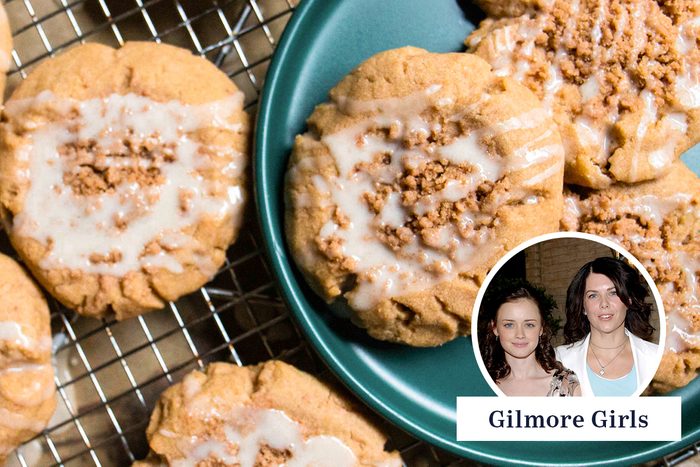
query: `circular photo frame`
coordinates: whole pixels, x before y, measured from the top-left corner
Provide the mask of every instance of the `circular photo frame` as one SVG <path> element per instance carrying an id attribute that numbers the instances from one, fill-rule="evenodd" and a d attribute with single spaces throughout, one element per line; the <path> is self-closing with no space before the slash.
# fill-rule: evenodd
<path id="1" fill-rule="evenodd" d="M 649 386 L 662 358 L 666 339 L 665 315 L 660 294 L 651 276 L 637 259 L 616 243 L 595 235 L 573 232 L 558 232 L 532 238 L 507 253 L 489 272 L 476 297 L 472 321 L 472 341 L 477 363 L 486 381 L 498 396 L 617 396 L 638 397 Z"/>

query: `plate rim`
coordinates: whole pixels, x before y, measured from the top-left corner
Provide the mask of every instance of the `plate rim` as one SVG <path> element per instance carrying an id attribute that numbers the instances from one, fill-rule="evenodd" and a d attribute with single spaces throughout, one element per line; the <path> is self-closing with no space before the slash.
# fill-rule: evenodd
<path id="1" fill-rule="evenodd" d="M 269 190 L 270 177 L 266 169 L 268 165 L 268 123 L 274 116 L 272 110 L 278 91 L 278 81 L 282 79 L 297 38 L 321 8 L 336 8 L 342 3 L 319 0 L 304 0 L 295 9 L 279 40 L 267 71 L 258 106 L 252 147 L 253 189 L 258 221 L 262 232 L 264 252 L 271 267 L 281 294 L 296 322 L 302 329 L 312 347 L 343 384 L 369 408 L 399 427 L 422 440 L 456 455 L 484 462 L 494 462 L 523 465 L 542 465 L 541 461 L 530 461 L 486 453 L 471 447 L 468 443 L 444 438 L 432 432 L 421 428 L 420 424 L 403 415 L 367 390 L 337 357 L 322 338 L 316 326 L 308 319 L 307 314 L 316 310 L 307 310 L 300 300 L 303 291 L 290 286 L 295 267 L 291 258 L 285 258 L 286 242 L 283 232 L 284 222 L 280 232 L 273 232 L 274 217 L 281 217 L 273 212 Z M 622 454 L 616 458 L 589 463 L 585 465 L 603 465 L 644 462 L 656 459 L 697 442 L 700 438 L 700 426 L 696 426 L 678 441 L 663 443 L 629 454 Z M 690 391 L 687 386 L 669 393 L 665 396 L 681 396 L 684 406 L 683 395 Z M 522 443 L 544 445 L 563 442 L 555 441 L 539 441 L 535 442 L 509 442 L 515 446 Z M 581 462 L 559 462 L 551 462 L 551 465 L 581 465 Z M 593 445 L 606 442 L 585 442 Z"/>

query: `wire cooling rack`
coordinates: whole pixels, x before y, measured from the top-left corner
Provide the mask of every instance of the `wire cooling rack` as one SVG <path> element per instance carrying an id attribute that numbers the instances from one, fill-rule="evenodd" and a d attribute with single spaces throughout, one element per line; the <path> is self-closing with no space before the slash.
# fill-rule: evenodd
<path id="1" fill-rule="evenodd" d="M 278 357 L 322 378 L 333 378 L 308 346 L 279 297 L 263 256 L 254 209 L 249 205 L 247 221 L 236 244 L 228 251 L 226 264 L 209 285 L 160 311 L 123 322 L 85 319 L 50 300 L 58 399 L 57 411 L 45 433 L 19 448 L 9 465 L 124 465 L 146 456 L 148 449 L 144 434 L 151 411 L 160 393 L 193 369 L 203 369 L 210 361 L 229 361 L 239 365 L 252 364 Z M 130 40 L 151 40 L 181 46 L 207 58 L 227 73 L 246 96 L 246 108 L 253 114 L 273 49 L 296 5 L 292 0 L 175 1 L 169 0 L 10 0 L 5 5 L 13 33 L 15 47 L 6 95 L 43 60 L 81 42 L 98 42 L 117 47 Z M 458 461 L 416 440 L 388 425 L 393 443 L 412 465 L 445 465 Z M 0 233 L 0 251 L 14 255 L 5 236 Z"/>
<path id="2" fill-rule="evenodd" d="M 160 393 L 193 369 L 203 369 L 210 361 L 229 361 L 243 366 L 278 357 L 324 379 L 334 379 L 306 342 L 280 298 L 263 255 L 254 209 L 249 204 L 247 221 L 237 242 L 228 252 L 226 264 L 207 286 L 160 311 L 122 322 L 81 318 L 50 299 L 58 406 L 51 423 L 43 433 L 19 448 L 8 465 L 124 465 L 146 456 L 148 449 L 144 434 L 151 411 Z M 265 73 L 277 41 L 296 6 L 297 0 L 10 0 L 5 3 L 15 42 L 6 95 L 40 62 L 78 43 L 98 42 L 117 47 L 126 41 L 143 40 L 163 42 L 183 47 L 210 60 L 229 75 L 246 96 L 246 109 L 254 114 Z M 471 461 L 459 460 L 386 424 L 394 448 L 399 449 L 408 466 L 473 465 Z M 698 454 L 698 445 L 660 461 L 669 466 Z M 14 256 L 4 233 L 0 233 L 0 251 Z"/>

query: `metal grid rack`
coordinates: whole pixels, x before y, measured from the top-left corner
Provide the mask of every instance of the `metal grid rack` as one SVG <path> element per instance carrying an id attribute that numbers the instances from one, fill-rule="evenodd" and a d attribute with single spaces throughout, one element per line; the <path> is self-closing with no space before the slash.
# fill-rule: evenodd
<path id="1" fill-rule="evenodd" d="M 277 293 L 273 278 L 266 264 L 251 201 L 241 236 L 228 252 L 226 264 L 207 286 L 160 311 L 123 322 L 82 318 L 50 300 L 58 399 L 57 411 L 45 432 L 19 448 L 8 465 L 123 465 L 144 457 L 148 449 L 144 434 L 151 410 L 161 391 L 193 369 L 202 369 L 211 361 L 223 360 L 243 365 L 278 357 L 324 379 L 334 379 L 305 341 Z M 78 43 L 98 42 L 117 47 L 130 40 L 151 40 L 181 46 L 212 61 L 226 73 L 246 95 L 246 108 L 253 114 L 272 52 L 298 0 L 9 0 L 5 3 L 15 42 L 6 95 L 40 62 Z M 386 424 L 393 446 L 401 451 L 408 466 L 473 465 L 470 461 L 456 459 Z M 661 461 L 664 465 L 673 465 L 699 453 L 698 445 Z M 0 233 L 0 251 L 13 255 L 4 233 Z"/>

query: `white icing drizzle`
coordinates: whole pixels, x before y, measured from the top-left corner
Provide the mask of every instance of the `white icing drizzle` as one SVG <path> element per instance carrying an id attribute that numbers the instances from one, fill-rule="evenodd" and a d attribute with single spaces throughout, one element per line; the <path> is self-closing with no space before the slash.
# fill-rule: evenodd
<path id="1" fill-rule="evenodd" d="M 632 56 L 635 57 L 639 56 L 646 45 L 647 39 L 645 24 L 645 18 L 648 12 L 644 9 L 647 5 L 641 2 L 632 3 L 632 13 L 633 21 L 631 21 L 632 30 L 631 32 Z"/>
<path id="2" fill-rule="evenodd" d="M 183 393 L 184 399 L 188 402 L 195 398 L 197 394 L 201 391 L 202 387 L 202 382 L 200 378 L 196 377 L 196 373 L 187 375 L 183 380 L 181 387 Z"/>
<path id="3" fill-rule="evenodd" d="M 166 249 L 150 256 L 144 249 L 153 240 L 162 246 L 166 236 L 181 235 L 181 246 L 191 246 L 195 252 L 191 262 L 209 276 L 215 268 L 209 259 L 197 253 L 198 243 L 193 237 L 183 234 L 182 230 L 203 217 L 240 217 L 243 198 L 240 188 L 205 180 L 200 171 L 212 170 L 235 176 L 244 170 L 244 158 L 230 148 L 204 145 L 193 140 L 189 133 L 209 127 L 240 131 L 241 126 L 227 121 L 241 104 L 242 94 L 238 93 L 225 100 L 201 105 L 184 105 L 175 101 L 161 103 L 132 94 L 80 101 L 58 98 L 47 91 L 37 97 L 8 103 L 6 113 L 17 119 L 29 109 L 46 106 L 65 116 L 64 120 L 38 124 L 24 118 L 21 123 L 31 128 L 30 141 L 16 156 L 27 161 L 31 183 L 23 202 L 23 209 L 14 219 L 13 231 L 17 235 L 32 238 L 51 248 L 40 265 L 45 268 L 71 268 L 93 273 L 123 276 L 131 271 L 158 266 L 179 274 L 183 270 L 181 262 Z M 61 146 L 94 140 L 105 156 L 106 165 L 144 165 L 160 172 L 166 181 L 146 188 L 136 183 L 120 183 L 113 191 L 95 195 L 78 195 L 64 183 L 64 161 L 58 150 Z M 172 149 L 173 161 L 114 156 L 124 138 L 134 141 L 151 141 Z M 92 261 L 91 255 L 106 256 L 117 251 L 122 258 L 114 262 Z M 182 196 L 189 196 L 183 207 Z M 232 155 L 236 158 L 235 162 L 228 160 Z"/>
<path id="4" fill-rule="evenodd" d="M 392 114 L 399 113 L 408 106 L 420 108 L 425 107 L 429 96 L 436 93 L 441 89 L 441 85 L 436 84 L 429 87 L 422 93 L 415 93 L 402 97 L 367 100 L 361 100 L 349 98 L 346 96 L 336 96 L 335 101 L 340 111 L 349 115 L 356 115 L 364 113 L 377 113 Z"/>
<path id="5" fill-rule="evenodd" d="M 53 380 L 53 369 L 50 364 L 22 363 L 15 363 L 0 370 L 0 392 L 4 398 L 9 400 L 18 405 L 30 407 L 39 405 L 51 397 L 55 395 L 55 388 Z M 8 385 L 6 390 L 5 383 Z"/>
<path id="6" fill-rule="evenodd" d="M 528 145 L 521 148 L 517 148 L 514 152 L 513 156 L 508 163 L 508 167 L 510 171 L 524 170 L 528 167 L 538 164 L 553 158 L 564 158 L 564 151 L 562 146 L 557 144 L 540 147 L 535 149 L 529 149 Z"/>
<path id="7" fill-rule="evenodd" d="M 27 336 L 23 331 L 20 323 L 13 321 L 2 321 L 0 324 L 0 340 L 4 341 L 8 341 L 20 346 L 27 348 L 31 348 L 32 339 Z"/>
<path id="8" fill-rule="evenodd" d="M 402 208 L 400 194 L 396 192 L 391 192 L 385 201 L 385 207 L 380 214 L 379 221 L 383 224 L 394 227 L 401 227 L 408 219 L 405 212 Z M 446 199 L 451 200 L 461 199 L 463 197 L 461 187 L 454 187 L 459 184 L 450 180 L 444 190 Z M 334 234 L 337 230 L 337 224 L 332 223 Z M 320 232 L 322 236 L 327 236 L 324 232 Z"/>
<path id="9" fill-rule="evenodd" d="M 687 119 L 686 114 L 674 112 L 663 117 L 659 123 L 659 125 L 666 128 L 665 134 L 669 135 L 668 140 L 665 144 L 656 150 L 651 152 L 649 156 L 650 165 L 658 170 L 668 167 L 674 161 L 675 148 L 680 138 L 684 135 L 687 130 Z"/>
<path id="10" fill-rule="evenodd" d="M 636 147 L 633 152 L 638 153 L 651 125 L 657 124 L 663 135 L 658 139 L 665 142 L 660 146 L 649 150 L 646 155 L 649 165 L 656 175 L 662 174 L 676 158 L 676 146 L 687 130 L 685 111 L 700 107 L 700 64 L 697 59 L 688 58 L 681 60 L 682 68 L 675 82 L 675 89 L 681 111 L 664 116 L 657 122 L 659 110 L 650 91 L 638 88 L 628 73 L 616 86 L 624 92 L 637 90 L 643 103 L 643 114 L 636 131 Z M 549 13 L 545 10 L 531 18 L 526 15 L 519 18 L 517 23 L 510 23 L 490 30 L 488 34 L 474 35 L 468 46 L 474 48 L 482 42 L 480 51 L 499 76 L 513 76 L 522 82 L 530 68 L 536 37 L 542 30 Z M 620 118 L 617 105 L 611 107 L 606 116 L 591 118 L 594 107 L 589 107 L 588 103 L 597 105 L 601 91 L 601 84 L 604 79 L 602 67 L 597 70 L 578 87 L 583 105 L 582 113 L 574 117 L 573 124 L 578 143 L 590 153 L 598 166 L 604 167 L 612 149 L 612 127 Z M 597 63 L 613 60 L 623 35 L 629 33 L 633 56 L 641 55 L 648 42 L 645 22 L 649 13 L 647 4 L 640 2 L 632 3 L 630 15 L 626 8 L 622 8 L 613 32 L 612 46 L 606 48 L 601 45 L 603 34 L 602 27 L 608 16 L 608 1 L 600 0 L 593 11 L 594 19 L 591 31 L 592 63 Z M 551 116 L 553 110 L 554 98 L 566 83 L 562 75 L 561 63 L 569 58 L 568 48 L 574 48 L 573 37 L 579 17 L 580 1 L 569 3 L 570 12 L 560 41 L 562 45 L 555 53 L 548 67 L 548 76 L 542 84 L 542 103 Z M 679 26 L 679 34 L 675 46 L 682 56 L 697 54 L 696 41 L 700 24 L 700 18 L 694 17 Z M 637 180 L 639 170 L 637 157 L 632 157 L 629 180 Z"/>
<path id="11" fill-rule="evenodd" d="M 171 438 L 179 438 L 181 450 L 186 456 L 173 461 L 174 466 L 190 466 L 213 457 L 229 465 L 238 464 L 242 467 L 253 467 L 257 456 L 264 446 L 281 451 L 288 451 L 291 456 L 285 467 L 350 467 L 356 465 L 357 459 L 351 449 L 336 437 L 323 435 L 304 438 L 302 434 L 302 426 L 288 417 L 284 412 L 279 410 L 249 407 L 238 407 L 227 419 L 223 429 L 226 440 L 189 438 L 182 438 L 170 431 L 160 430 L 161 435 Z"/>
<path id="12" fill-rule="evenodd" d="M 198 441 L 197 438 L 193 438 L 189 441 L 193 447 L 190 447 L 187 456 L 184 458 L 172 460 L 170 464 L 174 467 L 187 467 L 196 465 L 200 462 L 210 458 L 215 458 L 227 465 L 233 465 L 238 463 L 238 456 L 232 455 L 228 449 L 227 443 L 213 439 Z"/>
<path id="13" fill-rule="evenodd" d="M 579 89 L 584 103 L 589 101 L 595 97 L 600 93 L 600 88 L 598 74 L 596 73 L 587 78 L 587 80 L 581 85 Z"/>
<path id="14" fill-rule="evenodd" d="M 512 55 L 515 49 L 516 43 L 516 25 L 508 25 L 495 31 L 489 36 L 487 36 L 487 51 L 494 73 L 498 76 L 509 76 L 513 63 Z"/>
<path id="15" fill-rule="evenodd" d="M 625 203 L 613 208 L 613 212 L 628 212 L 638 215 L 642 220 L 653 223 L 660 226 L 664 223 L 664 219 L 673 211 L 680 208 L 681 206 L 688 205 L 692 199 L 691 194 L 678 193 L 669 197 L 660 197 L 653 195 L 646 195 L 636 198 L 634 203 Z"/>
<path id="16" fill-rule="evenodd" d="M 649 125 L 655 122 L 657 114 L 656 106 L 654 102 L 655 98 L 654 94 L 647 90 L 643 90 L 640 95 L 643 103 L 643 110 L 636 131 L 636 148 L 635 153 L 639 152 L 641 149 L 643 141 L 646 136 Z M 637 157 L 632 157 L 630 172 L 630 179 L 634 180 L 638 180 L 638 162 Z"/>
<path id="17" fill-rule="evenodd" d="M 552 114 L 553 101 L 554 97 L 562 87 L 564 85 L 564 81 L 561 70 L 558 65 L 551 64 L 548 68 L 548 79 L 543 85 L 543 94 L 542 102 L 546 110 L 551 114 Z M 565 51 L 559 50 L 555 56 L 555 60 L 560 60 L 565 55 Z"/>
<path id="18" fill-rule="evenodd" d="M 682 316 L 678 310 L 671 310 L 667 315 L 667 334 L 666 349 L 675 353 L 681 353 L 686 351 L 691 348 L 700 348 L 700 331 L 693 333 L 689 333 L 690 324 L 688 320 Z M 700 306 L 695 305 L 691 311 L 696 314 L 700 312 Z"/>
<path id="19" fill-rule="evenodd" d="M 543 96 L 542 101 L 545 108 L 551 116 L 553 107 L 553 101 L 554 97 L 564 85 L 564 80 L 560 64 L 564 60 L 568 57 L 567 51 L 563 48 L 559 48 L 554 55 L 554 61 L 548 66 L 549 76 L 543 85 Z M 567 26 L 565 30 L 565 34 L 561 41 L 565 44 L 572 43 L 572 35 L 575 28 L 575 24 L 579 9 L 579 0 L 570 3 L 571 13 L 567 20 Z M 544 14 L 539 17 L 537 34 L 541 31 L 546 18 Z M 528 39 L 534 42 L 535 35 Z"/>
<path id="20" fill-rule="evenodd" d="M 638 143 L 638 147 L 641 146 L 641 143 L 647 132 L 649 125 L 656 121 L 657 112 L 655 102 L 654 104 L 655 97 L 653 93 L 647 90 L 641 92 L 640 96 L 644 105 L 642 114 L 636 131 L 636 135 Z"/>
<path id="21" fill-rule="evenodd" d="M 15 321 L 0 321 L 0 341 L 5 341 L 10 342 L 18 346 L 23 347 L 29 350 L 37 349 L 41 352 L 46 352 L 51 350 L 51 338 L 47 337 L 36 340 L 26 335 L 23 330 L 21 324 Z"/>
<path id="22" fill-rule="evenodd" d="M 224 416 L 218 412 L 215 405 L 212 405 L 210 399 L 206 397 L 197 397 L 202 388 L 203 378 L 198 378 L 196 373 L 191 373 L 184 378 L 181 387 L 186 410 L 193 416 L 206 421 L 212 418 L 221 418 Z"/>
<path id="23" fill-rule="evenodd" d="M 698 271 L 700 271 L 700 258 L 690 256 L 684 252 L 678 252 L 677 257 L 681 265 L 686 281 L 687 295 L 689 303 L 694 304 L 694 309 L 700 311 L 700 299 L 698 283 Z"/>
<path id="24" fill-rule="evenodd" d="M 564 164 L 563 160 L 561 162 L 551 165 L 550 167 L 543 171 L 524 181 L 523 184 L 524 186 L 529 187 L 534 186 L 558 174 L 563 173 L 563 164 Z"/>
<path id="25" fill-rule="evenodd" d="M 694 59 L 687 59 L 682 61 L 683 69 L 676 79 L 675 89 L 679 104 L 684 108 L 690 110 L 700 107 L 700 64 L 696 58 Z M 698 55 L 696 43 L 700 28 L 700 17 L 694 17 L 679 26 L 679 33 L 676 43 L 676 48 L 681 56 Z"/>
<path id="26" fill-rule="evenodd" d="M 580 219 L 582 215 L 582 210 L 576 196 L 569 194 L 565 192 L 563 200 L 563 212 L 560 224 L 564 230 L 573 231 L 578 231 L 580 226 Z"/>
<path id="27" fill-rule="evenodd" d="M 678 52 L 682 54 L 687 54 L 693 51 L 695 47 L 698 27 L 700 27 L 700 17 L 692 17 L 687 21 L 679 25 L 679 34 L 676 40 L 676 47 Z"/>
<path id="28" fill-rule="evenodd" d="M 671 165 L 675 159 L 675 148 L 678 141 L 685 133 L 687 129 L 686 117 L 685 114 L 675 112 L 658 119 L 658 110 L 655 102 L 655 97 L 653 93 L 645 89 L 639 94 L 644 104 L 642 115 L 636 131 L 636 152 L 641 152 L 642 143 L 648 132 L 650 125 L 655 125 L 664 130 L 665 142 L 662 146 L 653 150 L 649 151 L 648 156 L 649 165 L 659 173 Z M 636 180 L 638 167 L 636 158 L 633 158 L 633 162 L 631 170 L 632 178 Z"/>
<path id="29" fill-rule="evenodd" d="M 432 146 L 426 151 L 404 148 L 399 139 L 387 141 L 384 137 L 366 133 L 369 128 L 378 125 L 392 126 L 403 136 L 425 131 L 430 125 L 419 116 L 430 102 L 429 97 L 438 87 L 434 87 L 404 98 L 356 103 L 344 98 L 342 108 L 379 112 L 353 126 L 323 137 L 322 141 L 329 149 L 340 175 L 324 184 L 330 199 L 350 221 L 350 225 L 342 227 L 331 221 L 321 228 L 320 237 L 326 239 L 332 236 L 341 239 L 343 256 L 354 260 L 357 278 L 354 289 L 344 295 L 355 309 L 370 309 L 383 298 L 401 295 L 413 290 L 422 290 L 480 264 L 489 259 L 497 247 L 491 240 L 492 233 L 478 222 L 490 217 L 480 212 L 464 213 L 462 224 L 449 224 L 424 234 L 422 239 L 410 232 L 410 238 L 397 252 L 383 244 L 376 235 L 386 227 L 399 228 L 412 216 L 420 216 L 434 210 L 444 201 L 454 202 L 467 197 L 483 182 L 495 182 L 508 173 L 519 171 L 555 158 L 563 159 L 563 148 L 559 145 L 538 146 L 532 141 L 517 149 L 508 158 L 489 154 L 481 140 L 513 131 L 540 127 L 547 121 L 547 114 L 539 108 L 508 118 L 489 127 L 478 129 L 456 139 L 446 146 Z M 364 193 L 375 193 L 377 184 L 393 184 L 406 167 L 420 168 L 422 163 L 440 159 L 459 165 L 466 165 L 472 168 L 466 180 L 448 182 L 441 190 L 421 198 L 414 206 L 404 206 L 398 194 L 390 195 L 377 215 L 367 207 L 363 199 Z M 388 163 L 357 171 L 358 164 L 372 162 L 378 153 L 389 157 Z M 480 209 L 493 213 L 500 203 L 509 201 L 504 198 Z M 561 164 L 555 162 L 556 169 L 548 169 L 541 180 L 562 170 Z M 522 195 L 526 199 L 529 193 L 513 193 L 511 198 Z M 528 203 L 537 203 L 537 198 L 530 197 Z M 553 126 L 546 131 L 550 137 Z M 537 138 L 538 143 L 547 138 Z M 459 121 L 461 115 L 452 118 Z"/>
<path id="30" fill-rule="evenodd" d="M 600 164 L 604 163 L 609 154 L 611 138 L 607 125 L 602 125 L 597 124 L 587 116 L 581 115 L 575 118 L 574 125 L 579 141 L 582 146 L 588 148 L 594 152 L 594 161 Z"/>
<path id="31" fill-rule="evenodd" d="M 548 113 L 543 108 L 536 108 L 519 115 L 514 116 L 503 121 L 495 124 L 486 131 L 491 135 L 496 135 L 505 133 L 516 130 L 528 130 L 536 128 L 546 123 L 549 117 Z"/>
<path id="32" fill-rule="evenodd" d="M 594 47 L 594 54 L 598 55 L 600 48 L 600 43 L 602 36 L 601 23 L 605 20 L 607 1 L 603 0 L 599 0 L 597 9 L 596 10 L 596 18 L 593 27 L 591 31 L 591 38 L 593 39 Z"/>
<path id="33" fill-rule="evenodd" d="M 520 78 L 524 77 L 531 67 L 527 62 L 514 60 L 514 54 L 519 41 L 521 41 L 520 54 L 529 57 L 534 52 L 534 40 L 541 30 L 542 20 L 528 19 L 523 18 L 519 24 L 510 24 L 498 29 L 494 30 L 484 38 L 469 42 L 470 47 L 475 47 L 481 40 L 486 39 L 486 48 L 487 60 L 493 68 L 494 73 L 498 76 L 508 76 L 515 75 Z"/>
<path id="34" fill-rule="evenodd" d="M 691 74 L 687 70 L 685 73 L 678 76 L 676 80 L 676 92 L 680 103 L 687 109 L 695 109 L 700 107 L 700 73 L 695 72 Z"/>
<path id="35" fill-rule="evenodd" d="M 458 138 L 449 144 L 438 149 L 440 156 L 445 158 L 450 162 L 454 164 L 470 164 L 478 168 L 477 172 L 473 178 L 473 182 L 471 185 L 475 187 L 483 180 L 495 181 L 503 175 L 502 161 L 498 158 L 484 151 L 479 141 L 481 134 L 477 131 L 473 131 L 469 135 Z"/>

